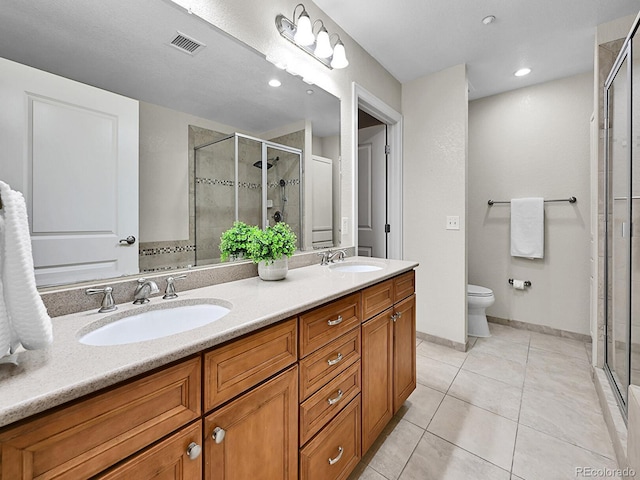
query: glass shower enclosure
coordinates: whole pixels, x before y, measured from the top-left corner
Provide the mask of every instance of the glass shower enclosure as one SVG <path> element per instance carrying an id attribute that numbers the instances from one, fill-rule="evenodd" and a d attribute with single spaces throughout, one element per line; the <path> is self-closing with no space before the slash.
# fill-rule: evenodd
<path id="1" fill-rule="evenodd" d="M 625 42 L 605 84 L 605 293 L 604 297 L 605 313 L 605 369 L 625 417 L 627 413 L 627 397 L 629 384 L 640 384 L 640 242 L 640 163 L 640 119 L 635 120 L 640 114 L 640 57 L 640 41 L 635 39 L 635 29 Z"/>
<path id="2" fill-rule="evenodd" d="M 222 233 L 233 225 L 235 220 L 263 228 L 281 221 L 289 225 L 298 238 L 298 250 L 302 244 L 302 150 L 238 133 L 194 148 L 194 215 L 195 265 L 208 265 L 220 262 L 219 244 Z"/>

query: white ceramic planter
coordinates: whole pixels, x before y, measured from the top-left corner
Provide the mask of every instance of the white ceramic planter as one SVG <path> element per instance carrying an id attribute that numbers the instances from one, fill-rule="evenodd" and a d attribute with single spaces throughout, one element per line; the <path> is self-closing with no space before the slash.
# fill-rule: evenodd
<path id="1" fill-rule="evenodd" d="M 288 257 L 283 257 L 280 259 L 274 261 L 267 265 L 265 261 L 260 261 L 258 264 L 258 271 L 259 277 L 263 280 L 270 281 L 281 280 L 285 278 L 287 274 L 288 270 Z"/>

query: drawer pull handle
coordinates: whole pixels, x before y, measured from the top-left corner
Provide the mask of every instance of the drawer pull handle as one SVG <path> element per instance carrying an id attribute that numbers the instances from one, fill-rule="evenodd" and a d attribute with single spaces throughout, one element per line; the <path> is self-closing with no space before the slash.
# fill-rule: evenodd
<path id="1" fill-rule="evenodd" d="M 337 457 L 328 459 L 329 465 L 333 465 L 337 463 L 341 458 L 344 452 L 343 447 L 339 446 L 338 449 L 339 453 L 338 453 Z"/>
<path id="2" fill-rule="evenodd" d="M 220 427 L 216 427 L 213 431 L 212 434 L 212 438 L 217 444 L 221 443 L 224 439 L 226 433 L 225 430 Z"/>
<path id="3" fill-rule="evenodd" d="M 340 362 L 343 358 L 342 354 L 340 353 L 338 353 L 336 358 L 332 359 L 328 359 L 327 362 L 329 366 L 332 366 Z"/>
<path id="4" fill-rule="evenodd" d="M 343 396 L 343 392 L 340 388 L 337 392 L 337 396 L 333 398 L 329 398 L 328 400 L 328 404 L 331 405 L 333 405 L 339 401 L 340 401 Z"/>
<path id="5" fill-rule="evenodd" d="M 337 316 L 339 317 L 335 320 L 330 320 L 326 323 L 330 326 L 334 326 L 340 324 L 343 320 L 342 316 Z"/>
<path id="6" fill-rule="evenodd" d="M 200 456 L 202 448 L 197 444 L 198 443 L 192 442 L 188 445 L 186 452 L 188 456 L 191 460 L 195 460 L 196 459 Z"/>

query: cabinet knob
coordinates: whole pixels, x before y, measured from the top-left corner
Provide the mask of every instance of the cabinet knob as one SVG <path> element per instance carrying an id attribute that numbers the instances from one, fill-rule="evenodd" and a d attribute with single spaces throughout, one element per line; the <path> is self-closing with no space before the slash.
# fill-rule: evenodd
<path id="1" fill-rule="evenodd" d="M 195 460 L 196 459 L 200 456 L 201 452 L 202 451 L 201 446 L 194 442 L 191 442 L 188 446 L 186 452 L 188 456 L 191 460 Z"/>
<path id="2" fill-rule="evenodd" d="M 394 321 L 392 322 L 396 322 L 398 317 L 398 315 L 396 314 L 391 315 L 390 319 Z"/>
<path id="3" fill-rule="evenodd" d="M 341 458 L 343 454 L 343 447 L 339 446 L 338 449 L 338 455 L 334 458 L 333 459 L 331 458 L 328 459 L 329 465 L 333 465 L 338 462 Z"/>
<path id="4" fill-rule="evenodd" d="M 217 444 L 221 443 L 224 439 L 226 433 L 225 430 L 220 427 L 216 427 L 213 431 L 212 434 L 212 438 Z"/>

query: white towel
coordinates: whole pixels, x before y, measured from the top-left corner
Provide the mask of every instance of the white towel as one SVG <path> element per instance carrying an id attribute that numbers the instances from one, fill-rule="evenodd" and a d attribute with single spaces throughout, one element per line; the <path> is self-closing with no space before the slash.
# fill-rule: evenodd
<path id="1" fill-rule="evenodd" d="M 0 213 L 3 217 L 4 225 L 0 232 L 3 244 L 0 253 L 2 268 L 0 272 L 0 281 L 2 285 L 3 297 L 11 335 L 12 351 L 20 343 L 26 349 L 31 350 L 44 348 L 52 342 L 53 337 L 51 320 L 36 288 L 30 235 L 25 201 L 21 193 L 11 190 L 8 185 L 0 181 L 0 195 L 3 205 Z M 6 353 L 0 350 L 0 355 Z"/>
<path id="2" fill-rule="evenodd" d="M 521 257 L 532 258 L 544 258 L 544 198 L 521 198 L 521 199 L 511 199 L 511 255 Z"/>

